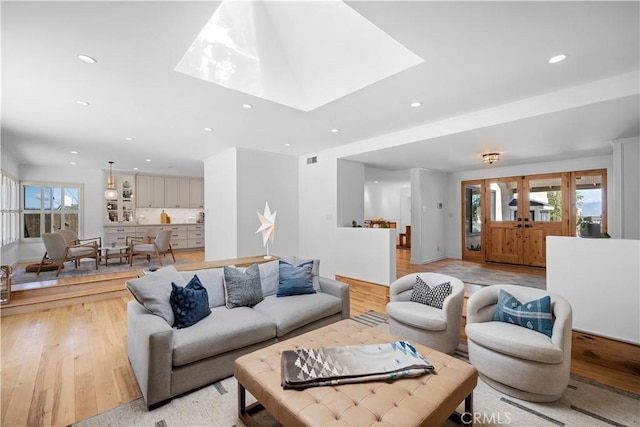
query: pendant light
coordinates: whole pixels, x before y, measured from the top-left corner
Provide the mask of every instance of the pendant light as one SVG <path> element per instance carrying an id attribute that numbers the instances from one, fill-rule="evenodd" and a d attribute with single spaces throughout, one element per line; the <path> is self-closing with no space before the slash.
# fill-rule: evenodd
<path id="1" fill-rule="evenodd" d="M 110 168 L 109 179 L 107 185 L 107 189 L 104 194 L 105 195 L 105 199 L 110 200 L 114 200 L 118 198 L 118 192 L 116 188 L 115 187 L 115 183 L 113 179 L 112 172 L 112 166 L 114 162 L 113 161 L 109 161 Z"/>

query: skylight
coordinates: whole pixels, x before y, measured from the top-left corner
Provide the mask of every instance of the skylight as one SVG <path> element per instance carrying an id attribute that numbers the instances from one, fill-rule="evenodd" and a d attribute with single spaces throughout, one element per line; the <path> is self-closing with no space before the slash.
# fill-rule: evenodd
<path id="1" fill-rule="evenodd" d="M 175 68 L 179 72 L 213 83 L 303 111 L 310 111 L 423 62 L 424 61 L 340 0 L 309 1 L 267 1 L 253 2 L 238 0 L 223 0 Z"/>

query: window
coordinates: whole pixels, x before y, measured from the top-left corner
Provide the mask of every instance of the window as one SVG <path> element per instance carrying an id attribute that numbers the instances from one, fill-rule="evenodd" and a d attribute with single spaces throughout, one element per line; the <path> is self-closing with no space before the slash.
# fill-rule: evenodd
<path id="1" fill-rule="evenodd" d="M 79 234 L 80 223 L 82 184 L 32 184 L 22 185 L 23 199 L 23 239 L 40 238 L 42 233 L 49 233 L 59 229 L 70 229 Z"/>
<path id="2" fill-rule="evenodd" d="M 1 171 L 1 189 L 0 193 L 1 215 L 1 225 L 2 229 L 1 238 L 1 245 L 5 246 L 18 240 L 19 226 L 19 185 L 17 180 L 3 171 Z"/>

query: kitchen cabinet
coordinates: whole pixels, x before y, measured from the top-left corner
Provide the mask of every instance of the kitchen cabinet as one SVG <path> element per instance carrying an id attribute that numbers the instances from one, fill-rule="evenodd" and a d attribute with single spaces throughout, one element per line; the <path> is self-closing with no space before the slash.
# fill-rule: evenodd
<path id="1" fill-rule="evenodd" d="M 189 201 L 189 208 L 204 208 L 204 179 L 191 178 L 189 185 L 189 194 L 190 192 Z"/>
<path id="2" fill-rule="evenodd" d="M 161 176 L 139 175 L 137 177 L 137 207 L 145 208 L 149 207 L 156 208 L 165 208 L 165 178 Z"/>
<path id="3" fill-rule="evenodd" d="M 187 178 L 181 178 L 165 177 L 164 181 L 165 191 L 165 195 L 164 208 L 185 208 L 190 207 L 190 180 Z"/>
<path id="4" fill-rule="evenodd" d="M 196 224 L 192 225 L 187 225 L 187 243 L 189 248 L 197 248 L 204 247 L 204 224 Z"/>

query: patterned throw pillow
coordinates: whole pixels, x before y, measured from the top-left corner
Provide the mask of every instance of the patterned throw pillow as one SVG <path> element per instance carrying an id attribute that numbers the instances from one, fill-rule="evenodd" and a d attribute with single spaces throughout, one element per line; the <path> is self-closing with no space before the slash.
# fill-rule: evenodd
<path id="1" fill-rule="evenodd" d="M 286 261 L 280 260 L 279 263 L 279 285 L 276 297 L 282 297 L 294 295 L 309 294 L 317 293 L 313 285 L 312 279 L 313 261 L 308 261 L 298 265 L 293 265 Z"/>
<path id="2" fill-rule="evenodd" d="M 550 296 L 545 296 L 539 299 L 523 303 L 509 293 L 501 289 L 499 293 L 498 301 L 496 306 L 493 320 L 510 323 L 530 329 L 544 334 L 551 338 L 553 325 L 551 310 Z"/>
<path id="3" fill-rule="evenodd" d="M 197 275 L 195 275 L 185 287 L 179 286 L 172 282 L 172 289 L 170 297 L 170 302 L 174 315 L 175 321 L 173 326 L 179 329 L 188 327 L 193 325 L 202 319 L 208 316 L 211 312 L 209 305 L 208 295 L 207 291 L 201 283 Z"/>
<path id="4" fill-rule="evenodd" d="M 263 300 L 263 296 L 260 278 L 260 273 L 258 265 L 254 263 L 243 272 L 235 267 L 224 266 L 225 285 L 226 307 L 230 309 L 237 307 L 247 306 L 251 307 Z"/>
<path id="5" fill-rule="evenodd" d="M 410 301 L 421 303 L 441 309 L 444 301 L 452 292 L 452 288 L 449 282 L 445 282 L 433 287 L 432 287 L 425 282 L 418 276 L 416 276 L 416 282 L 413 289 Z"/>

